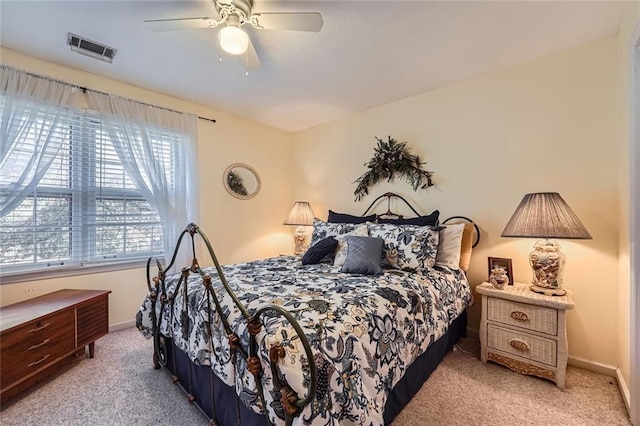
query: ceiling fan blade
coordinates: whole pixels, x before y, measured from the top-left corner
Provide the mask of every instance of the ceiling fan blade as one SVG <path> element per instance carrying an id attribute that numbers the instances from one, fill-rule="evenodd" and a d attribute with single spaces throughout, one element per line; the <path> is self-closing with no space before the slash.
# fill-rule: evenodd
<path id="1" fill-rule="evenodd" d="M 323 26 L 323 20 L 321 14 L 316 12 L 308 13 L 271 13 L 253 14 L 250 19 L 251 24 L 256 28 L 261 29 L 292 30 L 297 31 L 319 32 Z"/>
<path id="2" fill-rule="evenodd" d="M 179 30 L 196 29 L 213 28 L 217 26 L 217 22 L 215 20 L 208 17 L 199 17 L 195 18 L 168 19 L 156 20 L 147 20 L 143 21 L 144 25 L 149 29 L 153 31 L 159 32 Z"/>
<path id="3" fill-rule="evenodd" d="M 249 42 L 247 50 L 245 54 L 245 66 L 247 70 L 251 70 L 260 68 L 261 64 L 252 42 L 249 38 Z"/>

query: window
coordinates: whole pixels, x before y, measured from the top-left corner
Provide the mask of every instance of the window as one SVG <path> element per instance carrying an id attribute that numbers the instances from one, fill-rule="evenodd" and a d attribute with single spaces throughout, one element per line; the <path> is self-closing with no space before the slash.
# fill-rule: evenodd
<path id="1" fill-rule="evenodd" d="M 83 267 L 126 260 L 141 259 L 162 253 L 163 247 L 162 221 L 158 212 L 144 197 L 126 171 L 107 133 L 103 130 L 99 116 L 85 111 L 76 111 L 72 116 L 61 121 L 56 128 L 53 136 L 60 145 L 59 151 L 44 175 L 26 198 L 9 213 L 0 218 L 0 270 L 3 275 L 25 272 Z M 174 171 L 166 176 L 166 184 L 173 189 L 175 183 L 175 158 L 181 157 L 173 151 L 183 135 L 176 131 L 158 128 L 147 130 L 151 145 L 165 163 L 165 169 Z M 26 137 L 27 142 L 34 143 L 42 127 L 48 125 L 43 118 L 36 117 Z M 0 190 L 9 188 L 19 177 L 5 174 L 0 180 Z M 33 120 L 26 109 L 23 121 Z M 0 98 L 0 114 L 5 103 Z M 24 161 L 30 161 L 26 152 Z"/>

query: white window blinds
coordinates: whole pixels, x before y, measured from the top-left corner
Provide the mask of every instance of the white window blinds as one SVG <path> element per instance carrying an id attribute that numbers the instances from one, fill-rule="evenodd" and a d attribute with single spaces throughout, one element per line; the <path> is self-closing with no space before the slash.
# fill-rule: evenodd
<path id="1" fill-rule="evenodd" d="M 127 173 L 99 117 L 86 111 L 74 111 L 71 115 L 61 119 L 53 131 L 52 137 L 61 144 L 58 152 L 43 176 L 29 195 L 7 214 L 0 218 L 0 269 L 1 273 L 86 265 L 146 257 L 163 253 L 163 224 L 157 211 L 143 196 Z M 170 171 L 165 177 L 167 186 L 175 190 L 176 164 L 185 164 L 180 145 L 185 136 L 179 132 L 162 128 L 148 128 L 147 133 L 154 151 L 163 163 L 163 168 Z M 48 126 L 43 118 L 35 118 L 41 122 L 33 126 L 24 140 L 25 146 L 38 140 L 39 129 Z M 3 173 L 0 177 L 0 191 L 9 189 L 20 177 L 18 173 Z M 0 117 L 5 104 L 4 99 L 0 99 Z M 23 161 L 30 161 L 27 149 Z M 20 164 L 14 164 L 16 170 L 21 170 Z M 34 118 L 25 116 L 25 120 Z M 31 113 L 27 108 L 25 114 Z"/>

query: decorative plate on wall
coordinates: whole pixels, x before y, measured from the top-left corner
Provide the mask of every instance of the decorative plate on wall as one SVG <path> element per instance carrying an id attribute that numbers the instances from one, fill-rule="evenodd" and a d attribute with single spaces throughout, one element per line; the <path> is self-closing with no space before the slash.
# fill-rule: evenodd
<path id="1" fill-rule="evenodd" d="M 240 163 L 234 163 L 227 168 L 223 175 L 223 184 L 227 191 L 234 197 L 240 199 L 250 199 L 256 196 L 260 190 L 261 186 L 261 180 L 256 170 L 248 164 Z"/>

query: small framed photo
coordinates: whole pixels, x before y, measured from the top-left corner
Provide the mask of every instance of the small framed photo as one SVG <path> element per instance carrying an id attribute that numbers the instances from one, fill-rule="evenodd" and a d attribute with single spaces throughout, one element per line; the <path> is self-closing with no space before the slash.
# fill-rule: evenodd
<path id="1" fill-rule="evenodd" d="M 488 257 L 488 274 L 490 278 L 492 271 L 495 266 L 501 266 L 505 271 L 508 277 L 508 285 L 513 285 L 514 281 L 512 269 L 512 259 L 507 258 Z"/>

